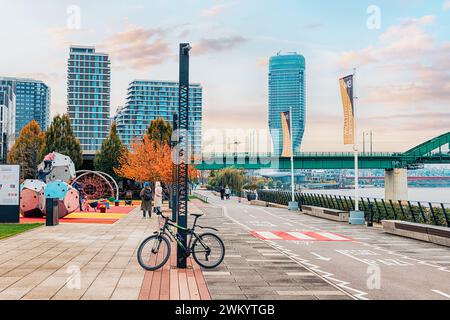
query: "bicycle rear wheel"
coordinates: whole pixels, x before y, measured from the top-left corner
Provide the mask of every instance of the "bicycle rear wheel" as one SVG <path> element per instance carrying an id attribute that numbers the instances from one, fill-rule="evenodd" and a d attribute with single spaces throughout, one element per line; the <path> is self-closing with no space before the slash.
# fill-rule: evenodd
<path id="1" fill-rule="evenodd" d="M 206 233 L 199 236 L 194 242 L 192 246 L 192 253 L 195 260 L 199 265 L 205 268 L 210 269 L 216 268 L 218 266 L 223 262 L 225 255 L 225 247 L 223 241 L 216 235 L 212 233 Z"/>
<path id="2" fill-rule="evenodd" d="M 171 249 L 170 242 L 164 236 L 153 235 L 145 240 L 139 247 L 137 256 L 139 264 L 146 270 L 150 271 L 154 271 L 159 269 L 164 266 L 167 262 L 169 258 L 171 253 Z"/>

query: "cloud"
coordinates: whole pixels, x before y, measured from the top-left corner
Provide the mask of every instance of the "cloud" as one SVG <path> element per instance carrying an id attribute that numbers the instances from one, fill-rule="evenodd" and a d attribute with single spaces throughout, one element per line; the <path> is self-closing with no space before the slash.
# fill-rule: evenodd
<path id="1" fill-rule="evenodd" d="M 306 29 L 312 30 L 313 29 L 317 29 L 323 27 L 323 24 L 319 23 L 308 23 L 310 24 L 305 24 L 303 27 Z"/>
<path id="2" fill-rule="evenodd" d="M 450 0 L 446 0 L 443 5 L 443 9 L 446 10 L 450 10 Z"/>
<path id="3" fill-rule="evenodd" d="M 165 39 L 166 31 L 161 29 L 146 29 L 142 27 L 132 27 L 127 30 L 116 34 L 110 37 L 103 42 L 100 47 L 107 51 L 115 61 L 125 66 L 130 66 L 134 69 L 145 69 L 153 65 L 157 65 L 162 63 L 173 55 L 169 44 Z"/>
<path id="4" fill-rule="evenodd" d="M 197 54 L 205 54 L 213 52 L 218 52 L 230 50 L 248 41 L 247 39 L 241 36 L 231 36 L 229 37 L 223 37 L 212 39 L 201 39 L 200 41 L 193 45 L 193 51 Z"/>
<path id="5" fill-rule="evenodd" d="M 235 2 L 231 2 L 227 4 L 221 4 L 213 6 L 202 11 L 202 16 L 207 17 L 213 17 L 221 14 L 228 10 L 230 8 L 238 4 L 240 2 L 236 1 Z"/>
<path id="6" fill-rule="evenodd" d="M 363 102 L 393 104 L 407 108 L 414 104 L 418 106 L 430 106 L 432 102 L 443 102 L 450 103 L 450 63 L 448 58 L 450 54 L 450 43 L 438 41 L 435 37 L 427 32 L 426 27 L 435 22 L 435 17 L 431 16 L 423 17 L 403 20 L 399 25 L 388 28 L 386 32 L 379 36 L 378 43 L 363 49 L 355 51 L 345 52 L 341 55 L 340 64 L 342 68 L 357 66 L 365 70 L 370 70 L 370 79 L 365 79 L 365 86 L 370 88 L 369 92 L 362 97 Z"/>

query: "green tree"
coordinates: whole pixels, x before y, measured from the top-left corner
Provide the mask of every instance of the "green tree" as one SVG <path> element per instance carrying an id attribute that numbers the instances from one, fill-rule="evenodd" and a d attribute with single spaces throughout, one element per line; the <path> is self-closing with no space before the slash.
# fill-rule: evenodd
<path id="1" fill-rule="evenodd" d="M 233 168 L 226 168 L 215 173 L 215 176 L 211 179 L 210 177 L 210 182 L 216 184 L 212 187 L 229 187 L 235 191 L 239 196 L 241 193 L 245 178 L 245 171 Z"/>
<path id="2" fill-rule="evenodd" d="M 151 121 L 151 123 L 147 130 L 147 136 L 153 141 L 157 141 L 162 145 L 166 142 L 170 147 L 171 143 L 172 136 L 173 130 L 173 128 L 170 122 L 165 122 L 163 118 L 158 118 L 155 120 Z"/>
<path id="3" fill-rule="evenodd" d="M 22 129 L 19 137 L 8 154 L 8 163 L 22 166 L 21 167 L 21 179 L 37 179 L 37 167 L 40 161 L 40 151 L 44 142 L 44 135 L 38 123 L 34 120 L 33 120 Z"/>
<path id="4" fill-rule="evenodd" d="M 57 152 L 70 157 L 74 163 L 77 169 L 81 167 L 83 160 L 80 142 L 76 138 L 73 133 L 73 132 L 69 117 L 66 113 L 63 115 L 59 115 L 54 118 L 50 126 L 45 133 L 45 141 L 41 150 L 41 158 L 52 152 Z"/>
<path id="5" fill-rule="evenodd" d="M 95 170 L 104 172 L 109 174 L 117 180 L 118 177 L 114 169 L 117 169 L 121 166 L 119 161 L 122 155 L 126 153 L 126 148 L 121 141 L 117 133 L 116 123 L 113 123 L 111 127 L 110 134 L 108 138 L 103 141 L 101 149 L 96 155 L 94 160 L 94 164 Z"/>

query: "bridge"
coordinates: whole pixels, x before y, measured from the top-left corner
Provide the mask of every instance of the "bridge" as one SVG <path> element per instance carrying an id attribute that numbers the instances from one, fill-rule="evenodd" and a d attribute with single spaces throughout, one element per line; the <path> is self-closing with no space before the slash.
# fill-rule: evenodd
<path id="1" fill-rule="evenodd" d="M 359 165 L 361 169 L 383 169 L 387 170 L 400 169 L 417 169 L 427 164 L 450 164 L 450 153 L 443 152 L 443 148 L 447 145 L 450 150 L 450 131 L 448 133 L 441 135 L 403 153 L 362 153 L 359 157 Z M 202 154 L 201 159 L 196 159 L 195 163 L 198 170 L 219 170 L 230 167 L 248 170 L 269 169 L 290 170 L 291 166 L 290 158 L 282 158 L 269 153 L 261 153 L 257 154 L 247 153 L 219 154 L 206 154 Z M 354 154 L 350 152 L 317 152 L 315 153 L 296 153 L 294 156 L 294 165 L 295 169 L 354 169 Z"/>
<path id="2" fill-rule="evenodd" d="M 359 157 L 359 165 L 360 169 L 385 169 L 385 181 L 386 199 L 393 200 L 408 200 L 408 177 L 407 170 L 419 169 L 428 164 L 450 164 L 450 152 L 444 149 L 450 150 L 450 131 L 440 136 L 425 142 L 403 153 L 362 153 Z M 268 169 L 283 170 L 290 170 L 291 166 L 291 159 L 276 156 L 268 153 L 264 154 L 238 153 L 232 154 L 202 154 L 201 158 L 195 160 L 195 165 L 198 170 L 219 170 L 230 167 L 248 170 Z M 354 153 L 344 153 L 318 152 L 316 153 L 298 153 L 294 155 L 294 169 L 354 169 Z"/>

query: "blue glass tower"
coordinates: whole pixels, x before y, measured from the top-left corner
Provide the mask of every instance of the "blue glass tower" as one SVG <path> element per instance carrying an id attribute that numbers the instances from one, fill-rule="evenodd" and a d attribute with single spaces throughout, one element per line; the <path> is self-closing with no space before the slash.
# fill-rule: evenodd
<path id="1" fill-rule="evenodd" d="M 178 113 L 178 99 L 179 91 L 178 82 L 168 81 L 137 80 L 130 83 L 128 90 L 127 104 L 119 109 L 114 119 L 116 121 L 118 133 L 123 143 L 129 147 L 136 137 L 142 137 L 146 131 L 152 120 L 159 118 L 172 122 L 174 113 Z M 195 154 L 201 153 L 202 145 L 202 88 L 200 84 L 190 84 L 190 115 L 189 113 L 192 152 Z"/>
<path id="2" fill-rule="evenodd" d="M 306 98 L 305 75 L 306 64 L 304 56 L 296 53 L 290 53 L 286 54 L 279 54 L 270 58 L 269 67 L 269 127 L 271 132 L 274 148 L 274 153 L 281 156 L 283 147 L 282 123 L 281 119 L 283 112 L 289 112 L 292 107 L 292 127 L 294 152 L 299 152 L 300 150 L 304 134 L 306 117 Z"/>
<path id="3" fill-rule="evenodd" d="M 97 53 L 94 47 L 88 47 L 72 46 L 70 49 L 70 56 L 68 62 L 68 112 L 75 135 L 81 143 L 83 154 L 88 156 L 93 155 L 101 148 L 102 142 L 108 137 L 110 126 L 110 64 L 109 55 L 102 53 Z"/>
<path id="4" fill-rule="evenodd" d="M 21 130 L 29 123 L 34 120 L 38 123 L 43 131 L 46 130 L 49 122 L 50 102 L 50 88 L 46 84 L 39 80 L 15 78 L 0 78 L 0 84 L 12 86 L 14 82 L 16 89 L 16 103 L 15 126 L 15 134 L 17 138 L 20 134 Z"/>
<path id="5" fill-rule="evenodd" d="M 10 85 L 0 83 L 0 164 L 6 163 L 7 157 L 7 153 L 11 148 L 15 141 L 15 110 L 16 98 L 15 94 L 16 90 L 14 82 Z"/>

